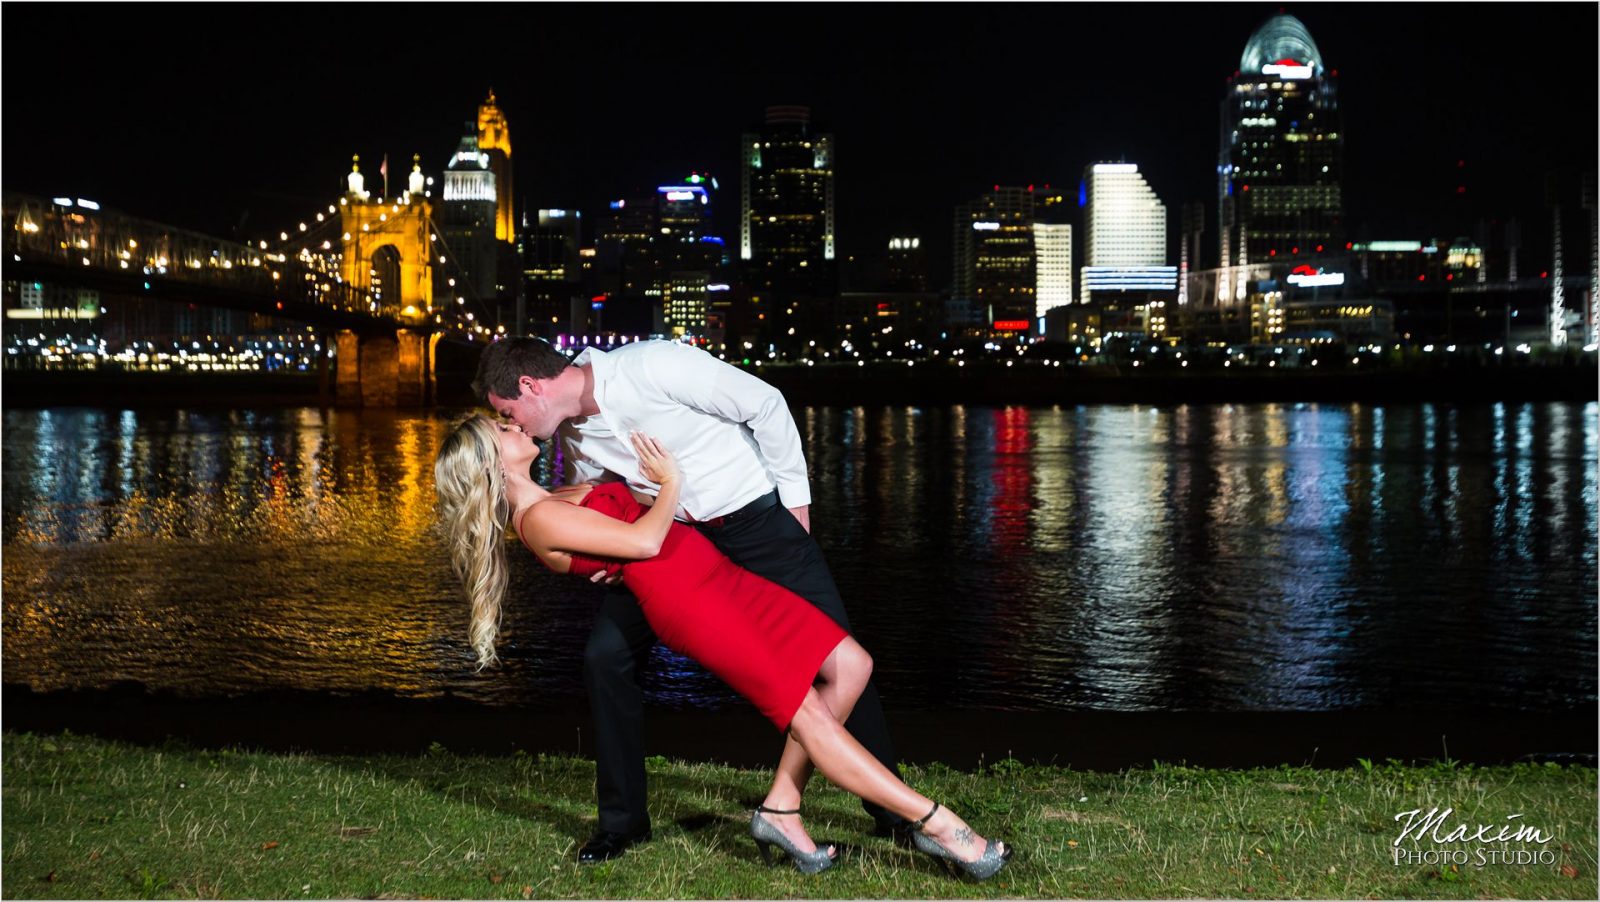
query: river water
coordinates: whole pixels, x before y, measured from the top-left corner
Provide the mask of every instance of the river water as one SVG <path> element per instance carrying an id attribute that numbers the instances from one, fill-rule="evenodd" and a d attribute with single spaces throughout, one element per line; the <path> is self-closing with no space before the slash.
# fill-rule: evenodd
<path id="1" fill-rule="evenodd" d="M 1596 404 L 1508 403 L 1477 406 L 1322 404 L 1046 407 L 806 407 L 795 411 L 812 472 L 814 527 L 876 669 L 886 707 L 903 711 L 1327 711 L 1403 708 L 1556 712 L 1592 708 L 1596 698 Z M 336 693 L 374 690 L 408 699 L 452 695 L 492 706 L 546 706 L 582 700 L 581 655 L 598 589 L 549 573 L 515 547 L 500 668 L 477 673 L 465 639 L 466 613 L 432 524 L 431 457 L 458 411 L 184 410 L 5 410 L 3 444 L 4 682 L 42 692 L 134 683 L 186 697 L 216 699 L 274 689 Z M 744 704 L 698 667 L 658 646 L 644 676 L 652 705 L 716 710 Z"/>

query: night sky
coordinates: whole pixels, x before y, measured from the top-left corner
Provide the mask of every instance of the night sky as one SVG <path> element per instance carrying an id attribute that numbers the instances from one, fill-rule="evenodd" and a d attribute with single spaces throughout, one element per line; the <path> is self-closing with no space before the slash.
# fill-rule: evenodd
<path id="1" fill-rule="evenodd" d="M 935 284 L 945 282 L 952 207 L 997 184 L 1075 185 L 1085 164 L 1098 160 L 1136 161 L 1174 216 L 1183 202 L 1204 201 L 1213 223 L 1220 99 L 1252 30 L 1281 9 L 1302 19 L 1339 78 L 1346 140 L 1346 222 L 1351 238 L 1449 238 L 1483 218 L 1521 217 L 1528 248 L 1548 245 L 1545 173 L 1593 171 L 1597 154 L 1597 6 L 1593 4 L 1175 5 L 488 5 L 6 5 L 3 14 L 3 164 L 6 189 L 90 197 L 111 208 L 224 237 L 267 238 L 336 198 L 354 152 L 375 189 L 377 162 L 387 152 L 396 193 L 415 151 L 430 172 L 440 169 L 491 85 L 511 123 L 518 207 L 578 207 L 591 223 L 609 199 L 640 194 L 699 169 L 720 178 L 717 217 L 731 240 L 738 209 L 737 138 L 772 104 L 805 104 L 836 138 L 838 229 L 845 254 L 878 255 L 891 234 L 923 235 Z"/>

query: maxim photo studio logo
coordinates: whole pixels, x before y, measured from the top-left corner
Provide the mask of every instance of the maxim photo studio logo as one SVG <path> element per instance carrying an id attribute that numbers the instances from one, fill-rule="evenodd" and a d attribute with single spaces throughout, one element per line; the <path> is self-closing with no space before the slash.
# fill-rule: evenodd
<path id="1" fill-rule="evenodd" d="M 1395 822 L 1402 822 L 1402 829 L 1393 842 L 1393 864 L 1398 865 L 1415 864 L 1484 866 L 1497 864 L 1552 865 L 1559 860 L 1555 850 L 1545 847 L 1554 837 L 1524 820 L 1521 813 L 1507 814 L 1503 823 L 1481 824 L 1451 823 L 1455 809 L 1433 807 L 1425 815 L 1420 808 L 1395 814 Z M 1409 839 L 1410 846 L 1403 845 Z"/>

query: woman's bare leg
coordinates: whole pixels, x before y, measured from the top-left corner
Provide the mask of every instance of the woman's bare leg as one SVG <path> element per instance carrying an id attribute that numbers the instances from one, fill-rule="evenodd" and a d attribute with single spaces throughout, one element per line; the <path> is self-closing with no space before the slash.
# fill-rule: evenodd
<path id="1" fill-rule="evenodd" d="M 811 762 L 837 786 L 912 821 L 925 817 L 933 807 L 933 802 L 907 786 L 870 754 L 844 728 L 816 691 L 812 689 L 791 723 L 790 734 L 806 751 Z M 975 834 L 961 818 L 942 806 L 922 831 L 961 859 L 970 861 L 982 857 L 986 844 L 984 838 Z M 1005 850 L 1002 843 L 996 851 Z"/>
<path id="2" fill-rule="evenodd" d="M 813 691 L 841 725 L 848 717 L 872 674 L 872 659 L 853 638 L 846 637 L 829 655 L 819 670 L 820 685 Z M 781 810 L 799 810 L 802 795 L 812 771 L 810 758 L 791 731 L 788 735 L 772 785 L 763 803 L 764 807 Z M 764 815 L 762 816 L 779 828 L 803 852 L 815 851 L 815 846 L 802 825 L 800 815 Z"/>

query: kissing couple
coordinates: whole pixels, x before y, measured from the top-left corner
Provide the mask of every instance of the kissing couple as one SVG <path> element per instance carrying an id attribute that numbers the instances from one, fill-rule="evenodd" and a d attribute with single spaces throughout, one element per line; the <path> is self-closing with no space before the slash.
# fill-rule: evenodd
<path id="1" fill-rule="evenodd" d="M 436 490 L 452 563 L 470 605 L 469 637 L 481 667 L 492 663 L 507 581 L 507 532 L 553 571 L 609 584 L 585 650 L 584 674 L 594 716 L 599 829 L 578 853 L 580 863 L 611 859 L 652 836 L 646 807 L 642 705 L 636 672 L 655 641 L 695 660 L 756 706 L 786 738 L 771 788 L 751 816 L 749 832 L 765 862 L 775 846 L 803 873 L 818 873 L 838 864 L 837 848 L 816 846 L 799 817 L 803 792 L 813 768 L 861 799 L 881 835 L 903 837 L 952 872 L 983 880 L 1001 871 L 1012 854 L 1006 844 L 981 837 L 958 816 L 900 781 L 868 653 L 850 635 L 845 607 L 809 528 L 810 483 L 797 429 L 781 392 L 693 346 L 667 341 L 636 342 L 608 352 L 588 348 L 571 361 L 539 338 L 511 338 L 483 350 L 473 390 L 497 415 L 466 418 L 444 441 L 435 464 Z M 532 462 L 559 433 L 569 477 L 560 488 L 541 487 L 531 477 Z"/>

